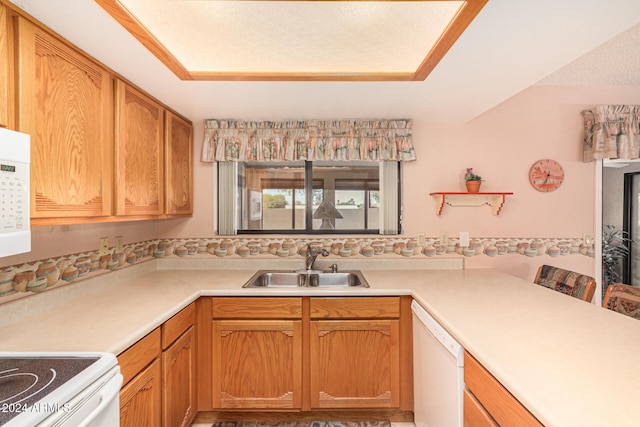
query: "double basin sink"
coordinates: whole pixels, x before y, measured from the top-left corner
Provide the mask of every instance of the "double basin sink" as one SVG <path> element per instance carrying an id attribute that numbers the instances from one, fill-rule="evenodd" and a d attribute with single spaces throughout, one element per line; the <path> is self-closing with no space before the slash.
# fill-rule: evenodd
<path id="1" fill-rule="evenodd" d="M 245 288 L 296 288 L 301 287 L 324 288 L 344 288 L 355 287 L 368 288 L 369 286 L 365 279 L 359 270 L 335 272 L 327 272 L 320 270 L 298 270 L 294 271 L 272 270 L 261 270 L 252 276 L 243 286 Z"/>

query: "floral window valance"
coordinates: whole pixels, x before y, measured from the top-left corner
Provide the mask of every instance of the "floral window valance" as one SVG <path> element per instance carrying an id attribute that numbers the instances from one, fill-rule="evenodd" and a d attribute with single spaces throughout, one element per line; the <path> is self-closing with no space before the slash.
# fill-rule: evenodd
<path id="1" fill-rule="evenodd" d="M 584 121 L 584 138 L 583 143 L 584 161 L 588 162 L 597 159 L 640 159 L 640 105 L 603 105 L 582 113 Z"/>
<path id="2" fill-rule="evenodd" d="M 412 138 L 412 122 L 408 120 L 341 120 L 329 121 L 317 120 L 295 121 L 250 121 L 205 119 L 204 140 L 202 150 L 202 162 L 231 161 L 286 161 L 309 160 L 361 160 L 384 161 L 389 160 L 408 161 L 416 159 Z"/>

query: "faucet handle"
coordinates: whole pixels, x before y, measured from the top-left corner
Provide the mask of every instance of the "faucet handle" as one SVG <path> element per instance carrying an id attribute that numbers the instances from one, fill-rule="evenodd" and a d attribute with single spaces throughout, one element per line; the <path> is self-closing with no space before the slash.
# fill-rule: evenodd
<path id="1" fill-rule="evenodd" d="M 331 271 L 332 273 L 336 273 L 338 272 L 338 268 L 337 264 L 332 264 L 331 267 Z"/>

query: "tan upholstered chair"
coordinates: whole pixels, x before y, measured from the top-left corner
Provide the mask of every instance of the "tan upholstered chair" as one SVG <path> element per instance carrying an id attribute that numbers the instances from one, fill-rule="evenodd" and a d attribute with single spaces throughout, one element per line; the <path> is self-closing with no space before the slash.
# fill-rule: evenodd
<path id="1" fill-rule="evenodd" d="M 619 283 L 609 285 L 606 291 L 602 306 L 613 311 L 632 317 L 636 319 L 640 319 L 640 288 L 625 284 Z"/>
<path id="2" fill-rule="evenodd" d="M 560 268 L 547 265 L 541 265 L 538 270 L 534 282 L 539 285 L 543 286 L 585 301 L 590 302 L 595 292 L 596 283 L 593 277 Z"/>

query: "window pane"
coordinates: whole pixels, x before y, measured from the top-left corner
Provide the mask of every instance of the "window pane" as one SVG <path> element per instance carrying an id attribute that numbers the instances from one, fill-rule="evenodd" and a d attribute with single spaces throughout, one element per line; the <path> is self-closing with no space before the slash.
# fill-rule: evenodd
<path id="1" fill-rule="evenodd" d="M 242 191 L 243 195 L 242 218 L 240 230 L 282 230 L 305 229 L 305 212 L 304 164 L 297 163 L 284 165 L 276 163 L 261 164 L 243 163 L 244 178 Z"/>
<path id="2" fill-rule="evenodd" d="M 343 216 L 342 221 L 336 221 L 336 229 L 365 229 L 365 208 L 364 204 L 365 196 L 365 191 L 335 190 L 336 202 L 336 207 Z"/>
<path id="3" fill-rule="evenodd" d="M 366 165 L 350 164 L 345 166 L 329 165 L 319 165 L 315 162 L 312 170 L 313 180 L 322 183 L 322 204 L 313 207 L 313 229 L 359 230 L 378 229 L 378 207 L 371 209 L 368 201 L 370 192 L 379 192 L 379 165 Z"/>

